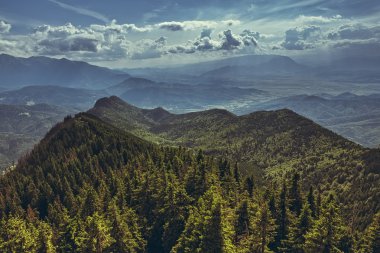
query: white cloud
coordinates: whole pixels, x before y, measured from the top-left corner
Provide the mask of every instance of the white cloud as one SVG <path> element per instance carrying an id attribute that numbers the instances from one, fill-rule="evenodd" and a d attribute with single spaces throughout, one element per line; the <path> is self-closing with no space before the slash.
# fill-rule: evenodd
<path id="1" fill-rule="evenodd" d="M 207 29 L 221 27 L 235 26 L 240 24 L 240 20 L 223 20 L 221 21 L 189 21 L 175 22 L 177 21 L 164 22 L 154 25 L 153 27 L 161 29 L 163 29 L 171 31 L 184 31 L 202 29 Z"/>
<path id="2" fill-rule="evenodd" d="M 2 20 L 0 20 L 0 33 L 8 33 L 10 31 L 12 26 L 10 26 L 12 25 Z"/>
<path id="3" fill-rule="evenodd" d="M 342 21 L 343 17 L 340 15 L 336 15 L 331 17 L 317 16 L 311 16 L 299 15 L 295 20 L 296 23 L 307 24 L 326 24 L 335 22 Z"/>
<path id="4" fill-rule="evenodd" d="M 256 32 L 252 32 L 248 30 L 244 30 L 241 34 L 235 34 L 230 30 L 226 30 L 218 34 L 217 39 L 212 39 L 211 32 L 210 30 L 203 30 L 200 37 L 193 40 L 188 41 L 187 43 L 173 46 L 168 49 L 168 52 L 173 54 L 182 53 L 190 54 L 198 52 L 223 51 L 238 51 L 245 50 L 245 51 L 249 48 L 252 53 L 258 45 L 257 39 L 261 36 Z"/>

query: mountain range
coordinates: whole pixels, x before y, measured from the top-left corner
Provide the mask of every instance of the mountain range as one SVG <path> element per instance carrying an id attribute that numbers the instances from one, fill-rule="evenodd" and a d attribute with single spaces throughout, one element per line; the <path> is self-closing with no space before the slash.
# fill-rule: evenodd
<path id="1" fill-rule="evenodd" d="M 77 61 L 71 61 L 65 58 L 59 59 L 38 56 L 38 57 L 21 58 L 5 54 L 0 54 L 0 87 L 10 90 L 33 85 L 50 85 L 79 88 L 101 89 L 119 82 L 129 77 L 126 73 L 92 65 L 85 62 Z"/>
<path id="2" fill-rule="evenodd" d="M 371 173 L 379 173 L 377 168 L 379 151 L 366 149 L 336 134 L 289 110 L 269 111 L 256 112 L 248 115 L 238 116 L 224 110 L 212 110 L 176 115 L 159 108 L 149 110 L 136 108 L 115 97 L 99 99 L 94 107 L 87 112 L 120 129 L 131 133 L 147 140 L 166 145 L 202 149 L 208 154 L 227 157 L 234 161 L 239 161 L 244 173 L 253 174 L 259 178 L 263 177 L 275 179 L 279 179 L 291 171 L 296 171 L 302 175 L 305 185 L 321 186 L 324 192 L 334 189 L 340 202 L 347 204 L 347 208 L 343 208 L 346 214 L 352 212 L 358 208 L 368 210 L 379 210 L 378 203 L 362 202 L 371 196 L 378 200 L 380 192 L 376 183 L 365 188 L 370 190 L 361 192 L 362 200 L 351 192 L 360 190 L 363 183 L 358 179 Z M 360 214 L 354 214 L 358 215 L 357 226 L 363 221 Z M 358 205 L 354 208 L 347 203 Z M 342 182 L 341 177 L 345 178 Z"/>
<path id="3" fill-rule="evenodd" d="M 372 246 L 378 239 L 380 201 L 379 150 L 364 148 L 287 109 L 256 112 L 241 116 L 219 109 L 182 114 L 173 114 L 162 108 L 142 109 L 131 105 L 114 96 L 97 100 L 94 107 L 87 112 L 67 117 L 48 132 L 38 145 L 0 178 L 0 214 L 5 217 L 0 225 L 1 250 L 11 249 L 17 251 L 24 249 L 41 252 L 57 249 L 61 251 L 96 251 L 165 253 L 174 252 L 236 252 L 263 252 L 262 248 L 281 253 L 285 247 L 291 253 L 298 248 L 319 252 L 321 248 L 332 247 L 343 252 L 360 251 Z M 308 224 L 300 223 L 306 219 Z"/>
<path id="4" fill-rule="evenodd" d="M 343 93 L 338 95 L 321 94 L 319 95 L 300 95 L 281 98 L 255 105 L 246 111 L 261 110 L 274 110 L 284 108 L 288 108 L 315 121 L 324 126 L 356 142 L 369 147 L 377 147 L 380 142 L 380 130 L 379 126 L 380 118 L 380 94 L 362 95 L 357 95 L 350 93 Z"/>

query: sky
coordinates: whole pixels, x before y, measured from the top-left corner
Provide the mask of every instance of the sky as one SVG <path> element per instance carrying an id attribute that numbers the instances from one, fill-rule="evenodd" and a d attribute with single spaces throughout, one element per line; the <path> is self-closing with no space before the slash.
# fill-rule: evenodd
<path id="1" fill-rule="evenodd" d="M 286 55 L 300 60 L 318 64 L 347 57 L 367 57 L 380 56 L 380 1 L 376 0 L 209 0 L 141 0 L 137 1 L 117 0 L 0 0 L 0 52 L 21 57 L 44 56 L 86 61 L 95 64 L 115 68 L 150 67 L 173 65 L 248 54 L 271 54 Z"/>

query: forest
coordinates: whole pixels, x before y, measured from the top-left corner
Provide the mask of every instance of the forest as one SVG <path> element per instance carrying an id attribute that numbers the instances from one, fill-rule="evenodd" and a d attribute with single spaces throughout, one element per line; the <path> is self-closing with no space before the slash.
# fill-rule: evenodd
<path id="1" fill-rule="evenodd" d="M 32 151 L 20 160 L 16 168 L 0 178 L 0 252 L 147 252 L 151 253 L 230 252 L 311 252 L 347 252 L 374 253 L 380 251 L 380 215 L 375 208 L 364 217 L 369 221 L 362 226 L 353 225 L 356 217 L 349 217 L 342 212 L 343 206 L 333 188 L 322 185 L 307 184 L 298 170 L 287 170 L 283 177 L 274 179 L 270 177 L 259 180 L 244 171 L 243 164 L 228 157 L 210 155 L 199 149 L 159 145 L 149 142 L 111 125 L 90 114 L 83 113 L 68 118 L 54 127 Z M 368 201 L 377 203 L 376 198 Z"/>

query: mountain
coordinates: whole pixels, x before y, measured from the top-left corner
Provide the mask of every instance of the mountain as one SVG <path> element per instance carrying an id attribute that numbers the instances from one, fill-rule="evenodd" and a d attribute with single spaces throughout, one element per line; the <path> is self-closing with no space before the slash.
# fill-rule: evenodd
<path id="1" fill-rule="evenodd" d="M 23 105 L 30 105 L 44 103 L 58 106 L 62 106 L 68 108 L 74 108 L 78 110 L 85 110 L 89 108 L 93 105 L 96 100 L 102 97 L 107 93 L 104 91 L 91 90 L 74 88 L 70 88 L 58 86 L 28 86 L 20 89 L 2 92 L 0 92 L 0 103 L 6 104 Z"/>
<path id="2" fill-rule="evenodd" d="M 371 178 L 375 177 L 379 180 L 377 167 L 379 155 L 379 151 L 366 149 L 348 140 L 287 109 L 275 111 L 262 111 L 241 116 L 237 116 L 227 111 L 216 109 L 206 111 L 183 114 L 171 114 L 160 109 L 144 110 L 130 105 L 115 96 L 99 100 L 89 113 L 119 128 L 156 143 L 203 149 L 208 154 L 227 157 L 234 161 L 239 161 L 245 174 L 254 174 L 259 178 L 264 175 L 268 178 L 281 181 L 287 172 L 296 171 L 302 174 L 303 185 L 319 187 L 325 192 L 333 191 L 337 194 L 339 201 L 347 206 L 343 207 L 345 214 L 353 212 L 353 207 L 368 211 L 380 209 L 379 203 L 364 201 L 370 198 L 380 198 L 379 188 L 373 183 Z M 365 221 L 361 217 L 355 222 L 356 226 Z M 365 180 L 366 187 L 362 187 L 361 179 Z"/>
<path id="3" fill-rule="evenodd" d="M 157 68 L 133 69 L 126 69 L 127 72 L 134 76 L 146 78 L 151 78 L 165 82 L 174 82 L 172 81 L 183 82 L 191 84 L 191 80 L 203 81 L 206 76 L 217 78 L 217 74 L 223 73 L 223 69 L 230 69 L 232 74 L 233 74 L 233 70 L 238 70 L 242 73 L 246 74 L 259 76 L 268 75 L 273 75 L 277 76 L 282 75 L 296 74 L 301 75 L 310 70 L 310 69 L 296 62 L 292 59 L 290 57 L 277 55 L 246 55 L 242 56 L 239 56 L 201 62 L 194 64 L 187 64 L 175 67 Z M 240 77 L 236 75 L 233 75 L 228 79 Z"/>
<path id="4" fill-rule="evenodd" d="M 0 250 L 19 252 L 25 249 L 30 252 L 68 251 L 129 252 L 167 253 L 172 252 L 261 252 L 262 248 L 280 253 L 284 247 L 291 252 L 300 247 L 316 253 L 322 247 L 339 250 L 364 249 L 378 240 L 379 216 L 372 215 L 378 208 L 378 166 L 379 155 L 377 150 L 362 150 L 364 157 L 360 158 L 356 146 L 290 111 L 264 112 L 239 117 L 222 110 L 213 110 L 187 115 L 171 115 L 161 109 L 151 110 L 142 110 L 124 103 L 115 97 L 99 100 L 96 106 L 105 109 L 115 106 L 128 110 L 131 118 L 142 123 L 149 122 L 156 125 L 173 117 L 183 124 L 196 125 L 187 119 L 197 119 L 198 124 L 214 118 L 231 119 L 240 125 L 246 120 L 250 123 L 247 129 L 253 137 L 258 129 L 266 129 L 271 132 L 279 150 L 283 147 L 291 156 L 291 149 L 280 140 L 290 134 L 296 143 L 302 139 L 306 147 L 311 140 L 304 139 L 307 133 L 313 140 L 318 134 L 318 153 L 309 157 L 302 156 L 302 169 L 291 172 L 277 185 L 273 177 L 259 183 L 239 172 L 239 165 L 223 157 L 216 158 L 205 155 L 202 151 L 195 151 L 182 148 L 158 146 L 122 130 L 88 113 L 82 113 L 66 119 L 51 129 L 42 141 L 10 171 L 0 178 L 0 213 L 3 218 L 0 224 Z M 329 169 L 314 174 L 321 190 L 312 189 L 305 193 L 301 191 L 301 186 L 309 187 L 308 176 L 322 168 L 309 167 L 311 161 L 315 166 L 320 162 Z M 350 216 L 341 216 L 340 211 L 342 204 L 354 207 Z M 327 148 L 337 152 L 336 145 L 340 145 L 347 153 L 323 153 Z M 362 167 L 350 168 L 354 159 L 363 159 Z M 280 131 L 293 128 L 293 124 L 298 124 L 297 133 L 289 131 L 283 136 Z M 364 217 L 367 223 L 374 217 L 368 228 L 359 220 Z M 357 218 L 362 227 L 356 234 Z M 326 188 L 336 192 L 327 195 Z M 191 127 L 183 128 L 183 133 L 187 133 Z M 291 232 L 303 228 L 307 232 Z M 299 222 L 306 219 L 311 222 L 306 224 Z M 301 245 L 292 241 L 302 239 Z M 198 128 L 193 130 L 198 132 L 206 130 Z M 267 149 L 273 157 L 278 155 Z M 375 205 L 373 209 L 366 209 L 370 205 Z"/>
<path id="5" fill-rule="evenodd" d="M 218 84 L 213 85 L 205 84 L 188 84 L 176 83 L 156 82 L 148 79 L 142 78 L 131 77 L 118 84 L 108 88 L 107 92 L 112 95 L 116 95 L 120 97 L 134 105 L 141 107 L 150 108 L 161 106 L 176 112 L 180 112 L 205 109 L 214 106 L 223 106 L 235 104 L 240 100 L 245 99 L 260 99 L 267 96 L 267 93 L 260 90 L 251 88 L 229 87 L 228 85 Z"/>
<path id="6" fill-rule="evenodd" d="M 300 95 L 281 98 L 258 104 L 247 109 L 246 111 L 261 110 L 274 110 L 282 108 L 288 108 L 315 121 L 320 124 L 356 142 L 369 147 L 377 147 L 380 143 L 380 130 L 379 126 L 380 120 L 380 95 L 376 94 L 368 95 L 361 95 L 361 96 L 346 92 L 335 96 L 323 94 L 319 95 Z"/>
<path id="7" fill-rule="evenodd" d="M 278 76 L 295 75 L 302 76 L 310 74 L 310 70 L 306 67 L 297 63 L 289 57 L 283 56 L 270 56 L 266 57 L 260 56 L 255 57 L 251 56 L 250 57 L 238 58 L 230 61 L 226 61 L 216 62 L 218 63 L 215 65 L 228 64 L 228 65 L 202 73 L 201 78 L 209 78 L 223 80 L 228 80 L 233 79 L 237 77 L 242 78 L 252 78 L 266 76 Z"/>
<path id="8" fill-rule="evenodd" d="M 32 57 L 26 58 L 16 57 L 5 54 L 0 54 L 0 87 L 8 89 L 14 89 L 26 86 L 37 85 L 52 85 L 68 87 L 97 89 L 106 87 L 119 82 L 127 78 L 129 75 L 120 71 L 116 71 L 101 67 L 91 65 L 85 62 L 75 61 L 71 61 L 65 58 L 59 59 L 44 57 Z"/>
<path id="9" fill-rule="evenodd" d="M 53 126 L 60 121 L 67 115 L 74 111 L 44 104 L 38 104 L 30 106 L 12 105 L 0 105 L 0 170 L 15 163 L 22 155 L 31 150 L 33 146 L 39 142 L 50 129 Z"/>

